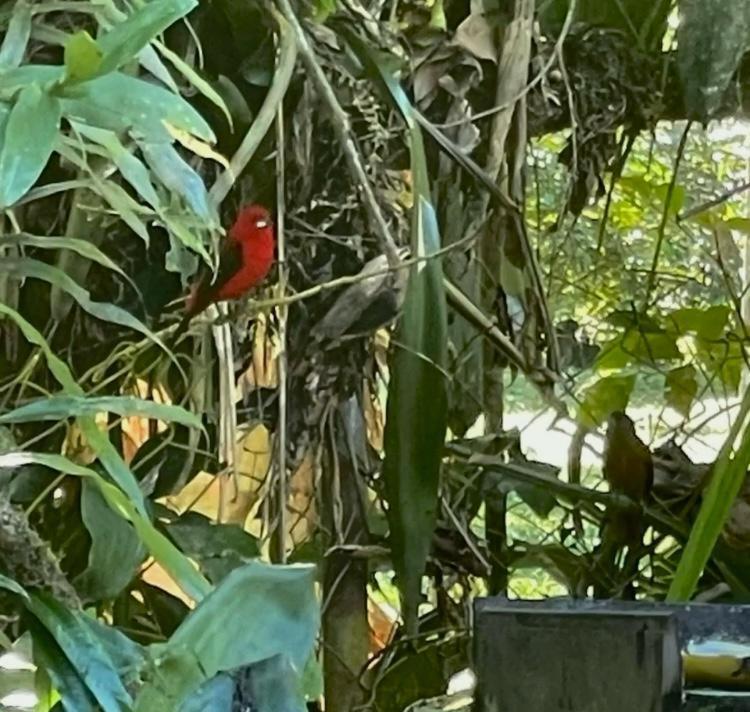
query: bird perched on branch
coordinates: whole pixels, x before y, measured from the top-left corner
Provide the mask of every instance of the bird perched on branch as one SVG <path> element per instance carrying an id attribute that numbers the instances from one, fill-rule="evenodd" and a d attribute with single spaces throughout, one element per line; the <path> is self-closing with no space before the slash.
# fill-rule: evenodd
<path id="1" fill-rule="evenodd" d="M 242 208 L 239 213 L 220 249 L 218 271 L 214 280 L 210 270 L 204 269 L 192 286 L 186 305 L 184 317 L 174 333 L 175 340 L 184 332 L 192 318 L 200 313 L 213 303 L 240 298 L 262 282 L 270 270 L 274 260 L 275 244 L 275 229 L 269 210 L 262 205 L 252 204 Z"/>
<path id="2" fill-rule="evenodd" d="M 642 505 L 649 497 L 653 483 L 653 464 L 651 451 L 636 435 L 634 423 L 624 412 L 616 411 L 608 419 L 603 468 L 603 474 L 613 492 L 623 494 Z M 627 546 L 629 550 L 621 573 L 632 596 L 632 581 L 636 575 L 644 531 L 643 513 L 639 510 L 616 510 L 609 508 L 606 514 L 601 538 L 600 563 L 613 569 L 617 551 Z"/>

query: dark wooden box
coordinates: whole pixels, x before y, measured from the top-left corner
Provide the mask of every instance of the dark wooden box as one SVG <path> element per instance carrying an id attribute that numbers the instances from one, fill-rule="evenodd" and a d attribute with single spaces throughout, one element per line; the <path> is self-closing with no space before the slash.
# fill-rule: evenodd
<path id="1" fill-rule="evenodd" d="M 522 602 L 487 598 L 475 606 L 474 653 L 477 678 L 476 708 L 478 712 L 679 712 L 682 704 L 682 668 L 677 623 L 672 611 L 649 608 L 546 605 L 550 602 Z"/>

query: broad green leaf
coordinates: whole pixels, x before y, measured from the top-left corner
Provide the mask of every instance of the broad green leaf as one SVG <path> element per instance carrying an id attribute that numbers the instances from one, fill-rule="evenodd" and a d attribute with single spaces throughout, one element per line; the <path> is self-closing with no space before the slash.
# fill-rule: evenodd
<path id="1" fill-rule="evenodd" d="M 87 569 L 75 579 L 76 589 L 84 599 L 95 601 L 116 598 L 136 575 L 139 566 L 145 557 L 145 551 L 133 527 L 124 519 L 110 508 L 93 482 L 87 479 L 82 482 L 81 505 L 81 517 L 91 538 Z"/>
<path id="2" fill-rule="evenodd" d="M 199 563 L 203 572 L 215 584 L 226 577 L 229 572 L 241 566 L 249 560 L 260 556 L 260 549 L 258 541 L 241 527 L 235 524 L 216 524 L 208 518 L 196 512 L 188 511 L 166 526 L 167 533 L 175 542 L 183 553 Z"/>
<path id="3" fill-rule="evenodd" d="M 101 37 L 99 42 L 104 54 L 100 69 L 101 74 L 112 72 L 131 60 L 135 59 L 141 50 L 160 33 L 179 19 L 185 16 L 198 4 L 197 0 L 159 0 L 143 4 L 125 19 Z"/>
<path id="4" fill-rule="evenodd" d="M 123 177 L 144 200 L 157 210 L 161 204 L 152 183 L 149 172 L 140 160 L 124 146 L 117 135 L 112 131 L 75 123 L 74 128 L 87 138 L 102 146 Z"/>
<path id="5" fill-rule="evenodd" d="M 720 106 L 734 74 L 748 45 L 750 22 L 750 3 L 746 0 L 679 0 L 680 20 L 677 32 L 677 66 L 684 89 L 684 102 L 688 112 L 688 118 L 706 123 Z"/>
<path id="6" fill-rule="evenodd" d="M 389 362 L 390 373 L 384 439 L 385 458 L 383 471 L 388 499 L 388 515 L 394 564 L 403 601 L 406 631 L 416 635 L 422 578 L 431 547 L 438 508 L 438 493 L 443 447 L 447 427 L 448 387 L 445 371 L 448 360 L 448 343 L 447 311 L 441 259 L 430 259 L 411 268 L 402 314 L 392 341 L 394 346 Z M 431 191 L 422 135 L 414 110 L 401 86 L 388 67 L 350 33 L 350 42 L 373 77 L 387 88 L 389 98 L 407 124 L 414 197 L 411 225 L 412 254 L 427 258 L 440 250 L 441 242 L 437 220 L 431 200 Z M 424 410 L 424 403 L 430 403 L 429 410 Z"/>
<path id="7" fill-rule="evenodd" d="M 174 546 L 171 541 L 154 527 L 147 517 L 137 510 L 120 489 L 106 483 L 101 483 L 100 488 L 103 495 L 111 507 L 130 520 L 149 552 L 162 566 L 189 597 L 196 601 L 201 601 L 212 589 L 211 585 L 205 578 L 192 564 L 185 555 Z"/>
<path id="8" fill-rule="evenodd" d="M 180 94 L 180 89 L 171 74 L 154 47 L 155 42 L 144 47 L 141 51 L 138 56 L 139 63 L 146 71 L 157 79 L 175 94 Z"/>
<path id="9" fill-rule="evenodd" d="M 89 628 L 81 623 L 80 618 L 86 614 L 69 610 L 50 596 L 35 593 L 25 605 L 28 609 L 50 633 L 94 697 L 104 712 L 125 712 L 132 707 L 132 699 L 121 681 L 116 667 L 105 649 Z"/>
<path id="10" fill-rule="evenodd" d="M 633 363 L 648 364 L 654 364 L 659 361 L 681 359 L 681 354 L 677 346 L 675 334 L 663 331 L 643 332 L 630 328 L 624 335 L 615 339 L 603 347 L 594 364 L 595 369 L 600 371 L 619 369 Z"/>
<path id="11" fill-rule="evenodd" d="M 723 340 L 715 342 L 699 338 L 695 342 L 696 356 L 710 376 L 717 376 L 729 392 L 736 393 L 740 384 L 742 371 L 745 367 L 744 352 L 741 343 L 737 340 Z"/>
<path id="12" fill-rule="evenodd" d="M 150 650 L 160 674 L 147 681 L 141 691 L 136 710 L 150 712 L 154 702 L 168 703 L 172 710 L 203 683 L 220 673 L 259 663 L 274 656 L 288 656 L 299 674 L 314 645 L 318 624 L 319 609 L 314 590 L 315 572 L 311 566 L 274 566 L 254 562 L 234 571 L 193 610 L 164 645 L 153 645 Z M 238 634 L 236 623 L 243 620 L 242 632 Z M 286 673 L 292 675 L 295 670 L 288 668 Z"/>
<path id="13" fill-rule="evenodd" d="M 4 139 L 0 148 L 0 209 L 11 206 L 29 190 L 40 176 L 52 152 L 59 127 L 61 112 L 59 101 L 45 92 L 36 83 L 22 89 L 10 113 L 6 123 Z"/>
<path id="14" fill-rule="evenodd" d="M 74 120 L 120 133 L 130 131 L 149 141 L 167 141 L 172 140 L 162 123 L 165 121 L 208 142 L 215 142 L 215 137 L 210 127 L 197 111 L 181 97 L 155 84 L 118 72 L 114 72 L 77 86 L 67 94 L 62 103 L 64 115 Z"/>
<path id="15" fill-rule="evenodd" d="M 44 625 L 35 618 L 31 617 L 28 622 L 34 640 L 33 651 L 35 664 L 47 673 L 60 696 L 62 707 L 65 712 L 98 712 L 101 708 L 97 705 L 96 700 L 86 685 L 81 675 Z"/>
<path id="16" fill-rule="evenodd" d="M 219 223 L 209 203 L 207 190 L 201 178 L 184 160 L 170 143 L 160 142 L 158 143 L 141 143 L 140 147 L 148 164 L 164 185 L 171 190 L 182 197 L 196 214 L 202 218 L 213 223 Z"/>
<path id="17" fill-rule="evenodd" d="M 202 712 L 213 709 L 220 710 L 231 709 L 236 687 L 235 680 L 231 675 L 222 673 L 205 682 L 180 705 L 178 712 Z"/>
<path id="18" fill-rule="evenodd" d="M 72 296 L 83 310 L 95 317 L 130 328 L 146 336 L 165 348 L 161 340 L 139 320 L 134 317 L 128 312 L 110 303 L 96 302 L 92 301 L 88 292 L 70 279 L 65 273 L 55 267 L 31 258 L 4 258 L 0 263 L 0 272 L 7 272 L 13 279 L 36 278 L 57 286 Z"/>
<path id="19" fill-rule="evenodd" d="M 66 83 L 80 83 L 91 79 L 99 74 L 102 64 L 103 52 L 101 47 L 86 30 L 81 30 L 70 37 L 65 46 L 64 57 Z"/>
<path id="20" fill-rule="evenodd" d="M 10 591 L 28 600 L 29 597 L 26 591 L 15 581 L 0 573 L 0 588 Z"/>
<path id="21" fill-rule="evenodd" d="M 0 48 L 0 69 L 17 67 L 22 63 L 31 32 L 32 19 L 31 6 L 27 0 L 17 0 Z"/>
<path id="22" fill-rule="evenodd" d="M 583 398 L 578 408 L 578 421 L 586 427 L 593 428 L 600 426 L 612 412 L 619 410 L 625 410 L 635 383 L 636 375 L 617 376 L 613 375 L 598 380 L 584 392 Z"/>
<path id="23" fill-rule="evenodd" d="M 683 416 L 687 418 L 689 416 L 691 407 L 697 393 L 698 388 L 697 373 L 695 367 L 691 365 L 686 365 L 672 370 L 667 373 L 665 381 L 665 397 L 666 403 Z"/>
<path id="24" fill-rule="evenodd" d="M 64 67 L 53 65 L 45 65 L 27 64 L 13 69 L 0 71 L 0 95 L 7 99 L 11 98 L 20 90 L 33 84 L 48 85 L 57 82 L 63 77 Z"/>
<path id="25" fill-rule="evenodd" d="M 170 648 L 148 663 L 142 675 L 144 681 L 134 705 L 133 712 L 151 712 L 155 710 L 177 710 L 188 694 L 205 679 L 199 663 L 193 652 L 188 649 L 179 650 Z M 210 705 L 206 709 L 212 709 Z"/>
<path id="26" fill-rule="evenodd" d="M 730 307 L 723 305 L 716 305 L 704 309 L 694 308 L 684 308 L 676 310 L 666 316 L 665 321 L 681 334 L 693 333 L 707 340 L 716 340 L 721 338 L 728 323 L 730 312 Z"/>
<path id="27" fill-rule="evenodd" d="M 167 649 L 192 651 L 200 662 L 205 675 L 209 678 L 219 673 L 255 663 L 276 655 L 288 655 L 297 671 L 301 671 L 313 648 L 318 626 L 319 609 L 315 593 L 315 568 L 307 565 L 275 566 L 257 562 L 252 562 L 234 571 L 192 611 L 166 644 Z M 242 635 L 238 635 L 236 624 L 240 619 L 243 623 Z"/>

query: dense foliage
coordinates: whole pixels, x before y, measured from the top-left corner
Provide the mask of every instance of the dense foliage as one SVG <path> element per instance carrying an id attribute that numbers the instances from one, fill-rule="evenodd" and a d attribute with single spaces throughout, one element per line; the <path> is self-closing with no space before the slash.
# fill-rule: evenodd
<path id="1" fill-rule="evenodd" d="M 95 710 L 303 709 L 326 693 L 326 710 L 397 710 L 445 692 L 452 675 L 468 667 L 470 605 L 478 594 L 689 597 L 697 591 L 740 601 L 749 593 L 747 496 L 747 357 L 747 151 L 740 99 L 750 4 L 743 0 L 580 2 L 557 0 L 303 3 L 175 0 L 17 3 L 0 7 L 0 482 L 0 582 L 3 644 L 34 664 L 36 670 L 0 671 L 0 692 L 34 687 L 38 709 Z M 201 262 L 215 268 L 222 229 L 248 201 L 268 205 L 276 215 L 279 259 L 273 277 L 248 300 L 210 310 L 176 343 L 170 337 L 179 299 Z M 640 503 L 603 485 L 600 429 L 614 411 L 628 410 L 653 453 L 654 483 Z M 645 527 L 604 559 L 608 523 L 636 508 Z"/>

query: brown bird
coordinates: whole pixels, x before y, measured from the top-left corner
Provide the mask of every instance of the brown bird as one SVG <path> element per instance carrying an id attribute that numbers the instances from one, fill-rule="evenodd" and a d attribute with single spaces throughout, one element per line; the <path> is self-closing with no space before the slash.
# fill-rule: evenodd
<path id="1" fill-rule="evenodd" d="M 623 412 L 615 411 L 608 419 L 603 468 L 603 474 L 612 492 L 621 493 L 642 505 L 649 497 L 653 483 L 653 463 L 650 449 L 636 435 L 633 421 Z M 599 563 L 611 571 L 616 571 L 615 562 L 618 551 L 627 546 L 628 552 L 621 572 L 626 593 L 631 598 L 633 594 L 632 582 L 636 575 L 645 528 L 642 511 L 608 509 L 602 529 Z"/>

